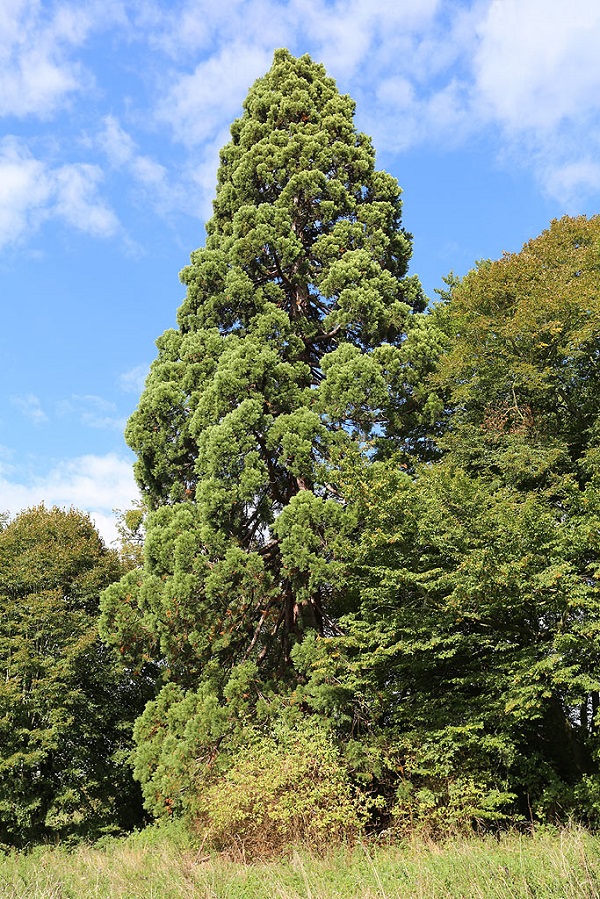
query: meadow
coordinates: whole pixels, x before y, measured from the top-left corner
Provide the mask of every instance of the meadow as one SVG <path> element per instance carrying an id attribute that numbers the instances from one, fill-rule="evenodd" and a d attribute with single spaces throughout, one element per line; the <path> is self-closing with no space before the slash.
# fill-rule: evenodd
<path id="1" fill-rule="evenodd" d="M 441 844 L 417 841 L 394 846 L 372 846 L 365 844 L 318 857 L 294 850 L 286 859 L 246 862 L 206 854 L 188 843 L 176 830 L 150 828 L 125 839 L 112 839 L 95 846 L 80 846 L 70 850 L 60 847 L 38 847 L 30 853 L 11 852 L 0 859 L 0 898 L 5 899 L 273 899 L 444 899 L 518 899 L 589 899 L 600 896 L 600 839 L 578 829 L 522 835 L 451 840 Z"/>

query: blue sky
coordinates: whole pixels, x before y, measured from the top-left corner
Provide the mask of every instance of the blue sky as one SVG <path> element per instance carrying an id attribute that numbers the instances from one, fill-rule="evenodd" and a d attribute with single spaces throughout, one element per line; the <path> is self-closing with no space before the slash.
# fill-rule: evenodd
<path id="1" fill-rule="evenodd" d="M 414 234 L 413 272 L 419 275 L 430 297 L 450 269 L 463 275 L 477 260 L 516 250 L 560 215 L 600 212 L 600 3 L 590 0 L 483 0 L 474 3 L 443 0 L 210 0 L 0 0 L 0 26 L 0 509 L 14 512 L 40 501 L 90 510 L 107 541 L 114 538 L 113 508 L 126 508 L 136 495 L 122 427 L 136 404 L 158 335 L 173 323 L 183 292 L 177 277 L 192 250 L 204 242 L 204 222 L 210 215 L 218 154 L 251 83 L 269 68 L 274 48 L 285 46 L 298 55 L 309 52 L 357 102 L 356 125 L 373 137 L 379 166 L 395 174 L 404 190 L 404 226 Z"/>

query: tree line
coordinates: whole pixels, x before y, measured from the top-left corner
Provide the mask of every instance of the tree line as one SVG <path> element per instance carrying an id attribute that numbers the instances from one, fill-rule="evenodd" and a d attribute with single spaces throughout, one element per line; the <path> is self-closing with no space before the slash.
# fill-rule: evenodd
<path id="1" fill-rule="evenodd" d="M 402 225 L 401 191 L 394 177 L 377 169 L 371 140 L 353 126 L 354 104 L 313 60 L 278 50 L 270 71 L 253 85 L 221 153 L 214 207 L 205 242 L 180 275 L 188 291 L 173 328 L 157 339 L 158 355 L 126 431 L 144 508 L 131 514 L 123 552 L 107 550 L 84 515 L 40 508 L 23 513 L 0 531 L 1 656 L 6 665 L 6 684 L 0 684 L 3 736 L 0 765 L 0 839 L 11 843 L 132 826 L 146 815 L 184 818 L 218 849 L 238 838 L 254 853 L 302 840 L 311 844 L 369 833 L 431 832 L 574 820 L 596 827 L 600 810 L 598 711 L 600 684 L 599 508 L 600 412 L 600 217 L 561 218 L 517 253 L 478 263 L 462 280 L 450 274 L 437 302 L 429 307 L 417 277 L 408 274 L 412 238 Z"/>

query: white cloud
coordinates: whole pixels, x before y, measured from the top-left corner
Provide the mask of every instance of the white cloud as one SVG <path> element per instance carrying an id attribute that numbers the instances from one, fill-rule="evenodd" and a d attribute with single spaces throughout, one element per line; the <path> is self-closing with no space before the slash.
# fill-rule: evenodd
<path id="1" fill-rule="evenodd" d="M 168 169 L 149 156 L 139 152 L 137 143 L 129 133 L 123 129 L 116 117 L 109 115 L 102 120 L 102 126 L 95 138 L 95 144 L 103 153 L 112 169 L 126 173 L 129 191 L 146 210 L 150 207 L 160 215 L 167 216 L 174 211 L 197 215 L 202 203 L 202 199 L 194 178 L 190 178 L 187 171 L 177 173 Z M 214 188 L 214 169 L 212 186 Z"/>
<path id="2" fill-rule="evenodd" d="M 148 375 L 150 366 L 146 363 L 142 363 L 125 372 L 120 375 L 119 382 L 122 390 L 128 393 L 140 394 L 144 388 L 146 379 Z"/>
<path id="3" fill-rule="evenodd" d="M 29 394 L 12 396 L 11 401 L 22 413 L 22 414 L 36 425 L 42 424 L 48 421 L 48 416 L 43 409 L 39 397 L 34 394 L 30 393 Z"/>
<path id="4" fill-rule="evenodd" d="M 162 188 L 166 187 L 165 181 L 167 172 L 166 168 L 149 157 L 142 155 L 137 155 L 130 161 L 130 169 L 137 180 L 148 187 L 156 190 Z"/>
<path id="5" fill-rule="evenodd" d="M 164 184 L 167 172 L 165 167 L 145 155 L 139 153 L 135 141 L 121 126 L 114 116 L 110 115 L 103 118 L 103 126 L 97 138 L 97 142 L 106 155 L 111 165 L 116 168 L 125 168 L 131 172 L 138 181 L 150 187 L 159 188 Z"/>
<path id="6" fill-rule="evenodd" d="M 116 215 L 98 196 L 98 184 L 103 178 L 102 170 L 98 166 L 87 164 L 68 164 L 49 172 L 49 176 L 54 182 L 55 202 L 51 210 L 52 214 L 63 219 L 72 226 L 95 236 L 106 237 L 114 235 L 119 227 Z"/>
<path id="7" fill-rule="evenodd" d="M 72 395 L 68 400 L 60 402 L 57 409 L 62 416 L 75 416 L 82 425 L 95 429 L 123 431 L 126 421 L 124 417 L 117 414 L 118 410 L 116 404 L 96 395 Z"/>
<path id="8" fill-rule="evenodd" d="M 34 115 L 47 118 L 70 96 L 90 85 L 92 80 L 78 60 L 72 58 L 73 51 L 81 46 L 94 28 L 105 27 L 110 23 L 124 23 L 124 13 L 121 3 L 114 0 L 102 4 L 95 0 L 84 4 L 60 2 L 51 5 L 40 0 L 2 0 L 2 24 L 0 30 L 0 115 L 13 115 L 19 117 Z"/>
<path id="9" fill-rule="evenodd" d="M 191 151 L 187 161 L 180 169 L 177 181 L 158 191 L 154 190 L 154 207 L 164 213 L 176 209 L 206 220 L 211 217 L 220 149 L 230 140 L 229 127 L 233 119 L 241 114 L 243 101 L 252 83 L 269 68 L 272 60 L 272 48 L 245 44 L 238 39 L 219 48 L 217 52 L 197 65 L 193 72 L 178 75 L 160 103 L 156 114 L 159 122 L 169 124 L 175 139 Z"/>
<path id="10" fill-rule="evenodd" d="M 582 0 L 571 5 L 559 0 L 493 0 L 478 30 L 479 44 L 474 67 L 477 90 L 490 115 L 511 129 L 549 129 L 566 119 L 579 118 L 600 109 L 600 5 Z"/>
<path id="11" fill-rule="evenodd" d="M 53 191 L 43 163 L 35 159 L 18 145 L 16 141 L 5 139 L 0 145 L 0 246 L 19 237 L 30 226 L 35 228 L 43 217 Z"/>
<path id="12" fill-rule="evenodd" d="M 109 115 L 104 117 L 102 130 L 99 132 L 97 140 L 99 145 L 106 155 L 111 165 L 118 167 L 124 166 L 130 163 L 135 154 L 135 143 L 129 134 L 123 130 L 114 116 Z"/>
<path id="13" fill-rule="evenodd" d="M 288 43 L 294 28 L 300 31 L 302 18 L 294 13 L 295 2 L 276 2 L 272 0 L 230 0 L 226 3 L 216 3 L 211 0 L 186 0 L 168 5 L 146 4 L 144 17 L 138 18 L 139 24 L 148 28 L 152 45 L 167 53 L 175 60 L 181 60 L 182 56 L 196 57 L 201 54 L 211 53 L 232 42 L 242 41 L 249 45 L 259 45 L 266 48 L 272 48 Z"/>
<path id="14" fill-rule="evenodd" d="M 145 5 L 146 14 L 138 23 L 150 30 L 153 45 L 169 53 L 175 60 L 200 54 L 217 57 L 227 45 L 261 48 L 270 55 L 275 47 L 287 46 L 294 52 L 302 53 L 309 49 L 315 58 L 335 67 L 337 75 L 350 76 L 368 59 L 370 67 L 377 64 L 381 42 L 389 45 L 390 37 L 395 41 L 429 21 L 441 4 L 441 0 L 342 0 L 331 3 L 326 0 L 230 0 L 224 5 L 207 0 L 185 0 L 166 8 L 155 3 Z M 374 43 L 378 44 L 376 57 L 370 56 Z M 362 70 L 361 77 L 369 77 L 369 70 Z"/>
<path id="15" fill-rule="evenodd" d="M 214 137 L 215 133 L 221 131 L 224 124 L 241 113 L 241 104 L 250 86 L 256 78 L 267 70 L 271 62 L 272 53 L 264 47 L 250 46 L 239 40 L 221 47 L 217 53 L 197 65 L 193 73 L 180 76 L 158 108 L 158 117 L 170 124 L 177 139 L 188 145 L 199 144 Z"/>
<path id="16" fill-rule="evenodd" d="M 580 210 L 582 201 L 591 194 L 600 193 L 600 163 L 588 157 L 583 157 L 571 162 L 566 162 L 562 165 L 549 163 L 542 173 L 542 179 L 548 193 L 560 200 L 568 207 L 568 211 L 574 214 Z"/>
<path id="17" fill-rule="evenodd" d="M 333 4 L 311 0 L 297 0 L 291 5 L 295 21 L 291 31 L 292 41 L 299 26 L 316 48 L 315 55 L 317 59 L 322 60 L 337 78 L 356 78 L 369 80 L 402 61 L 409 67 L 409 60 L 397 51 L 407 46 L 407 38 L 430 24 L 440 4 L 439 0 L 405 0 L 401 4 L 395 0 L 340 0 Z"/>
<path id="18" fill-rule="evenodd" d="M 77 66 L 61 58 L 60 39 L 50 23 L 41 24 L 42 14 L 41 3 L 29 0 L 6 0 L 3 4 L 3 19 L 0 31 L 0 115 L 9 114 L 23 116 L 33 113 L 46 117 L 65 96 L 77 89 L 80 82 L 80 72 Z"/>
<path id="19" fill-rule="evenodd" d="M 529 169 L 545 191 L 569 206 L 598 191 L 595 159 L 600 149 L 600 6 L 582 0 L 571 6 L 560 0 L 476 0 L 468 4 L 437 3 L 371 4 L 358 0 L 326 6 L 311 0 L 296 0 L 307 9 L 305 27 L 332 73 L 347 78 L 344 87 L 357 99 L 360 124 L 372 135 L 377 149 L 393 154 L 421 145 L 458 148 L 475 137 L 494 135 L 500 163 Z"/>
<path id="20" fill-rule="evenodd" d="M 98 187 L 103 175 L 97 166 L 77 163 L 54 166 L 34 157 L 24 143 L 11 136 L 0 141 L 0 247 L 19 240 L 25 234 L 29 235 L 48 219 L 59 219 L 78 229 L 96 236 L 107 237 L 115 234 L 120 227 L 114 213 L 99 196 Z"/>
<path id="21" fill-rule="evenodd" d="M 1 511 L 8 511 L 13 516 L 21 510 L 43 503 L 47 506 L 72 507 L 89 512 L 106 542 L 110 543 L 117 538 L 116 524 L 112 509 L 128 509 L 140 496 L 134 480 L 131 462 L 112 453 L 104 456 L 88 455 L 61 462 L 44 476 L 39 476 L 19 481 L 14 471 L 0 470 L 0 483 Z"/>
<path id="22" fill-rule="evenodd" d="M 583 0 L 570 6 L 559 0 L 492 0 L 477 28 L 478 46 L 474 59 L 472 111 L 480 126 L 497 124 L 502 132 L 502 152 L 510 162 L 531 169 L 544 191 L 569 207 L 576 207 L 581 200 L 599 191 L 598 167 L 593 158 L 600 148 L 600 6 Z"/>

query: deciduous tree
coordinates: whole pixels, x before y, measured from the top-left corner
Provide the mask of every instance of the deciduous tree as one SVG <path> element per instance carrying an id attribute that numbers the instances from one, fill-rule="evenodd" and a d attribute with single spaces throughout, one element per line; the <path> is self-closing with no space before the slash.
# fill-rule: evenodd
<path id="1" fill-rule="evenodd" d="M 99 597 L 104 588 L 122 575 L 124 569 L 115 552 L 106 548 L 89 518 L 81 512 L 39 507 L 24 511 L 0 531 L 0 771 L 0 843 L 20 845 L 58 837 L 89 836 L 136 823 L 141 817 L 141 801 L 127 762 L 133 722 L 150 694 L 141 682 L 123 673 L 112 650 L 99 640 L 97 624 Z"/>
<path id="2" fill-rule="evenodd" d="M 454 410 L 451 431 L 466 454 L 470 443 L 474 465 L 494 464 L 507 478 L 524 479 L 530 473 L 528 484 L 543 476 L 544 467 L 554 474 L 577 470 L 588 451 L 596 452 L 600 406 L 600 294 L 599 289 L 600 216 L 554 220 L 546 231 L 526 244 L 519 253 L 506 254 L 499 260 L 482 262 L 451 288 L 451 300 L 438 314 L 451 336 L 451 348 L 444 358 L 437 380 L 449 391 Z"/>
<path id="3" fill-rule="evenodd" d="M 598 704 L 600 652 L 598 443 L 600 398 L 600 217 L 558 220 L 518 253 L 480 264 L 461 281 L 452 280 L 449 296 L 434 315 L 450 339 L 433 380 L 444 390 L 450 415 L 442 462 L 418 468 L 413 480 L 393 466 L 365 465 L 344 491 L 363 526 L 361 540 L 349 545 L 360 599 L 357 611 L 342 620 L 346 636 L 330 642 L 329 673 L 322 651 L 302 654 L 310 674 L 305 700 L 355 731 L 393 749 L 390 764 L 405 775 L 398 811 L 405 821 L 465 823 L 501 812 L 552 819 L 577 814 L 586 820 L 598 821 Z"/>

